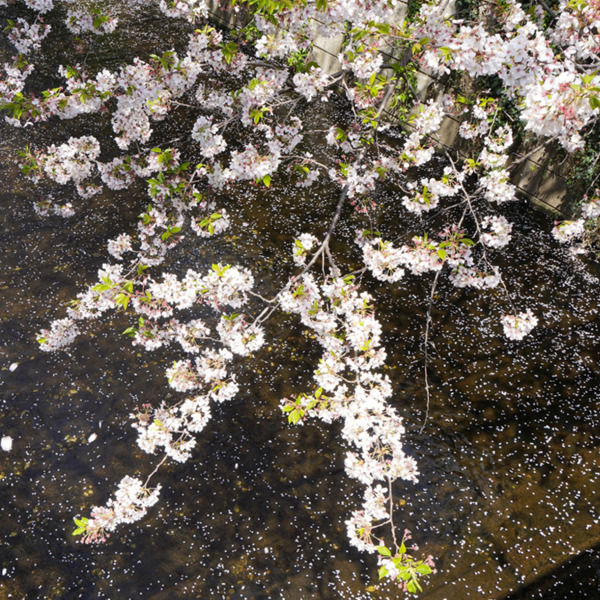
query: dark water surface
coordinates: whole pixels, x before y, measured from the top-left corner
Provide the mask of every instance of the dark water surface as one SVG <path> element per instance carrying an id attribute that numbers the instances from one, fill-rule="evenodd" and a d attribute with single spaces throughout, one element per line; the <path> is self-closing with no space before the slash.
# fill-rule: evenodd
<path id="1" fill-rule="evenodd" d="M 188 463 L 166 465 L 157 477 L 163 486 L 160 502 L 142 522 L 120 529 L 102 546 L 76 544 L 72 518 L 106 502 L 123 475 L 148 472 L 154 463 L 138 449 L 128 416 L 137 405 L 174 399 L 163 372 L 176 355 L 169 351 L 148 353 L 130 346 L 120 334 L 131 322 L 115 314 L 96 323 L 66 351 L 49 355 L 38 350 L 34 334 L 65 314 L 62 305 L 95 279 L 95 272 L 106 260 L 106 241 L 124 231 L 132 233 L 135 217 L 148 202 L 144 189 L 104 194 L 89 201 L 72 198 L 78 214 L 68 219 L 37 217 L 31 205 L 41 197 L 70 198 L 74 190 L 24 182 L 14 165 L 14 153 L 28 144 L 62 143 L 71 135 L 110 135 L 108 121 L 92 118 L 19 130 L 0 124 L 0 305 L 0 435 L 15 438 L 11 453 L 0 452 L 0 599 L 268 599 L 305 600 L 400 598 L 400 591 L 377 583 L 375 561 L 349 548 L 344 522 L 360 500 L 361 488 L 344 475 L 340 429 L 314 424 L 289 428 L 278 409 L 280 397 L 307 389 L 320 351 L 293 321 L 278 317 L 268 324 L 271 340 L 255 358 L 239 365 L 241 391 L 234 401 L 212 408 L 213 416 Z M 428 600 L 569 598 L 599 599 L 600 548 L 598 305 L 598 266 L 574 261 L 550 239 L 551 220 L 519 201 L 507 210 L 515 225 L 514 245 L 498 262 L 520 309 L 531 307 L 541 323 L 523 342 L 507 342 L 500 331 L 499 314 L 510 311 L 500 294 L 455 289 L 442 277 L 435 297 L 430 368 L 433 389 L 429 419 L 420 433 L 426 406 L 420 352 L 431 279 L 408 276 L 396 289 L 365 279 L 364 284 L 375 291 L 388 351 L 387 371 L 397 391 L 393 401 L 406 420 L 406 448 L 418 459 L 421 476 L 418 484 L 396 483 L 397 521 L 412 531 L 422 553 L 436 556 L 438 569 L 421 596 Z M 338 196 L 334 188 L 300 190 L 275 182 L 271 191 L 249 188 L 219 200 L 233 216 L 231 230 L 218 241 L 200 245 L 190 238 L 173 255 L 168 266 L 179 273 L 191 267 L 200 270 L 218 260 L 252 267 L 262 293 L 270 295 L 293 269 L 289 255 L 293 236 L 304 231 L 325 232 Z M 388 187 L 377 194 L 382 234 L 422 233 L 422 226 L 399 209 L 398 191 Z M 162 24 L 150 13 L 118 42 L 121 53 L 132 50 L 141 30 L 149 46 L 162 39 L 165 51 L 179 39 L 177 30 L 152 31 Z M 349 267 L 359 256 L 349 242 L 359 218 L 348 208 L 340 225 L 334 251 L 350 253 Z M 116 62 L 121 55 L 105 41 L 93 56 Z"/>

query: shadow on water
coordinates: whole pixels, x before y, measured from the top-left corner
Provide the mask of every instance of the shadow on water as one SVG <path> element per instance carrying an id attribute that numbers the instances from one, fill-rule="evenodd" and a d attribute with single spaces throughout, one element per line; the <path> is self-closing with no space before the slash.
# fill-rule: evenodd
<path id="1" fill-rule="evenodd" d="M 544 598 L 544 600 L 560 600 L 571 597 L 573 590 L 581 589 L 583 583 L 583 594 L 579 597 L 593 600 L 600 597 L 600 544 L 585 550 L 579 555 L 535 581 L 523 586 L 518 590 L 505 596 L 501 600 L 528 600 L 532 598 Z"/>

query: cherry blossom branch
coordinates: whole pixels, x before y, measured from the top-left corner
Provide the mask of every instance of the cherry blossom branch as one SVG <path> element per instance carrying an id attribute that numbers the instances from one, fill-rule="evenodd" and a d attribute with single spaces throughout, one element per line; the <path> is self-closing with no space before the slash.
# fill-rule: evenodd
<path id="1" fill-rule="evenodd" d="M 471 200 L 471 196 L 466 189 L 463 182 L 459 180 L 459 186 L 464 198 L 467 203 L 470 213 L 475 223 L 479 238 L 483 237 L 479 221 Z M 500 273 L 496 273 L 501 285 L 504 290 L 507 299 L 515 313 L 516 311 L 511 295 Z M 491 266 L 487 256 L 487 252 L 484 244 L 481 244 L 481 249 L 485 264 L 489 269 Z M 451 156 L 446 150 L 446 156 L 450 162 L 455 172 L 458 173 L 457 168 Z"/>

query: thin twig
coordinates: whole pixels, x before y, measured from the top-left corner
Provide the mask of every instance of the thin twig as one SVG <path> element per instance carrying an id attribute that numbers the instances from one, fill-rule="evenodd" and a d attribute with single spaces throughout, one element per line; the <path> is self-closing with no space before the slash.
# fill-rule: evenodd
<path id="1" fill-rule="evenodd" d="M 424 344 L 424 378 L 426 398 L 426 412 L 424 420 L 419 432 L 422 433 L 426 425 L 428 419 L 430 407 L 430 388 L 428 374 L 428 366 L 429 354 L 428 350 L 429 344 L 429 339 L 431 320 L 431 312 L 433 305 L 435 293 L 439 279 L 440 274 L 447 258 L 443 258 L 441 267 L 436 273 L 431 289 L 430 293 L 428 309 L 426 318 L 426 322 Z M 467 212 L 467 206 L 465 208 L 457 226 L 458 230 L 461 227 Z"/>
<path id="2" fill-rule="evenodd" d="M 428 363 L 429 355 L 428 350 L 431 319 L 431 312 L 433 304 L 435 292 L 441 271 L 441 267 L 436 273 L 430 293 L 429 304 L 426 318 L 426 322 L 424 344 L 424 378 L 426 398 L 426 411 L 424 421 L 418 433 L 422 433 L 426 425 L 429 416 L 430 404 L 430 389 L 428 375 Z"/>
<path id="3" fill-rule="evenodd" d="M 395 555 L 399 550 L 399 546 L 398 546 L 395 532 L 395 528 L 393 520 L 393 498 L 392 483 L 392 479 L 388 476 L 389 494 L 389 516 L 390 528 L 392 532 L 392 536 L 395 549 Z"/>

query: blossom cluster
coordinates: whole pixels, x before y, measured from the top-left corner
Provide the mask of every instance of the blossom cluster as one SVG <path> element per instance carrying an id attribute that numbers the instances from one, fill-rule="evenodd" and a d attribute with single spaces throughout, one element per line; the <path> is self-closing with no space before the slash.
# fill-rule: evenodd
<path id="1" fill-rule="evenodd" d="M 172 18 L 183 18 L 193 23 L 202 18 L 207 16 L 208 8 L 204 0 L 160 0 L 160 7 L 164 14 Z"/>
<path id="2" fill-rule="evenodd" d="M 294 245 L 293 260 L 297 265 L 302 266 L 306 263 L 306 258 L 308 254 L 318 242 L 317 238 L 311 234 L 304 233 L 294 240 Z"/>
<path id="3" fill-rule="evenodd" d="M 567 242 L 579 237 L 584 233 L 584 219 L 579 219 L 574 221 L 568 220 L 555 224 L 552 233 L 555 239 L 560 242 Z"/>
<path id="4" fill-rule="evenodd" d="M 326 72 L 319 68 L 312 68 L 310 72 L 304 73 L 298 73 L 294 75 L 293 82 L 297 92 L 303 96 L 310 102 L 318 93 L 322 92 L 329 81 L 329 77 Z"/>
<path id="5" fill-rule="evenodd" d="M 49 35 L 51 28 L 49 24 L 43 25 L 37 23 L 31 24 L 19 17 L 16 21 L 9 24 L 9 31 L 8 38 L 20 54 L 27 55 L 34 51 L 38 51 L 41 47 L 42 41 Z"/>
<path id="6" fill-rule="evenodd" d="M 4 104 L 10 102 L 15 98 L 17 94 L 21 93 L 25 85 L 27 77 L 34 71 L 34 65 L 30 64 L 25 65 L 21 64 L 13 65 L 5 63 L 2 67 L 6 76 L 0 80 L 0 103 Z M 6 116 L 6 120 L 15 126 L 20 126 L 20 120 Z"/>
<path id="7" fill-rule="evenodd" d="M 73 216 L 75 213 L 72 203 L 68 202 L 64 204 L 57 204 L 47 199 L 42 199 L 34 204 L 34 210 L 39 216 L 46 217 L 50 215 L 55 215 L 67 218 Z"/>
<path id="8" fill-rule="evenodd" d="M 312 274 L 304 274 L 279 294 L 278 301 L 283 310 L 297 314 L 303 324 L 312 330 L 323 349 L 323 355 L 313 376 L 319 388 L 312 394 L 300 394 L 295 398 L 283 398 L 281 405 L 291 423 L 301 423 L 309 416 L 315 416 L 328 423 L 340 419 L 343 424 L 342 435 L 352 448 L 346 454 L 345 469 L 349 476 L 357 479 L 367 487 L 362 508 L 354 512 L 348 522 L 348 531 L 351 543 L 360 549 L 374 552 L 377 538 L 370 535 L 375 523 L 389 518 L 388 501 L 378 481 L 388 482 L 400 478 L 416 482 L 418 472 L 415 460 L 405 454 L 402 445 L 403 426 L 401 418 L 387 402 L 393 391 L 389 377 L 376 372 L 384 363 L 386 354 L 381 345 L 382 327 L 375 317 L 372 297 L 366 292 L 359 292 L 352 278 L 330 277 L 319 283 Z"/>
<path id="9" fill-rule="evenodd" d="M 143 482 L 138 479 L 127 476 L 120 481 L 114 498 L 109 501 L 106 506 L 91 508 L 91 518 L 85 520 L 85 531 L 81 540 L 85 543 L 92 543 L 104 541 L 120 524 L 132 523 L 142 518 L 147 512 L 158 500 L 161 487 L 159 483 L 152 491 Z"/>
<path id="10" fill-rule="evenodd" d="M 486 216 L 481 223 L 482 228 L 488 228 L 489 232 L 482 233 L 479 240 L 486 246 L 492 248 L 503 248 L 510 242 L 511 238 L 512 224 L 504 217 L 500 215 L 496 215 L 494 216 Z"/>
<path id="11" fill-rule="evenodd" d="M 590 90 L 597 87 L 600 82 L 599 76 L 588 78 L 575 59 L 579 56 L 591 56 L 589 42 L 590 37 L 574 34 L 573 25 L 580 22 L 581 15 L 573 3 L 562 2 L 561 18 L 547 36 L 543 29 L 524 12 L 517 0 L 509 0 L 496 15 L 504 27 L 500 33 L 487 30 L 483 22 L 468 25 L 460 21 L 446 18 L 441 4 L 426 4 L 421 7 L 417 29 L 419 36 L 428 40 L 427 48 L 422 57 L 423 64 L 434 73 L 443 74 L 452 71 L 464 71 L 474 76 L 499 75 L 508 94 L 519 100 L 523 108 L 521 114 L 527 129 L 543 136 L 556 136 L 569 152 L 584 146 L 579 132 L 599 113 L 589 102 Z M 562 43 L 562 57 L 555 56 L 552 44 Z M 590 15 L 586 27 L 593 28 L 596 16 Z"/>
<path id="12" fill-rule="evenodd" d="M 70 318 L 55 320 L 52 324 L 50 329 L 44 329 L 38 334 L 37 339 L 42 350 L 51 352 L 70 345 L 80 332 L 75 322 Z"/>
<path id="13" fill-rule="evenodd" d="M 76 35 L 88 32 L 96 34 L 107 34 L 111 33 L 116 29 L 118 22 L 117 18 L 99 14 L 98 12 L 90 12 L 81 6 L 67 11 L 66 25 L 71 32 Z"/>
<path id="14" fill-rule="evenodd" d="M 531 332 L 538 322 L 537 316 L 536 318 L 529 308 L 526 312 L 522 312 L 516 315 L 507 315 L 502 317 L 502 322 L 504 330 L 504 334 L 510 339 L 515 340 L 522 340 L 527 334 Z"/>
<path id="15" fill-rule="evenodd" d="M 264 332 L 260 326 L 246 322 L 241 314 L 228 315 L 222 312 L 225 306 L 240 308 L 247 300 L 247 294 L 254 281 L 248 270 L 215 263 L 205 276 L 190 269 L 182 280 L 171 274 L 165 274 L 162 281 L 158 282 L 141 275 L 137 281 L 126 279 L 122 265 L 106 265 L 98 272 L 100 283 L 79 296 L 78 304 L 70 310 L 70 318 L 54 322 L 50 331 L 41 331 L 39 339 L 44 349 L 55 350 L 70 343 L 79 332 L 74 321 L 94 317 L 109 309 L 123 304 L 123 297 L 128 296 L 127 304 L 139 315 L 138 324 L 126 331 L 133 339 L 133 343 L 151 350 L 172 342 L 178 343 L 182 350 L 196 358 L 176 361 L 166 372 L 171 388 L 183 393 L 193 392 L 195 395 L 172 407 L 162 404 L 156 408 L 145 406 L 132 415 L 138 435 L 137 444 L 147 453 L 161 452 L 179 463 L 188 460 L 196 443 L 196 436 L 210 420 L 210 401 L 222 402 L 233 398 L 239 390 L 234 375 L 228 371 L 234 354 L 245 356 L 261 347 L 264 342 Z M 157 500 L 160 486 L 151 491 L 138 480 L 125 477 L 115 495 L 105 506 L 92 508 L 90 519 L 79 521 L 84 543 L 101 542 L 119 525 L 140 519 Z M 216 341 L 206 323 L 197 318 L 182 322 L 172 317 L 175 310 L 186 310 L 205 303 L 220 315 L 216 328 L 222 348 L 218 350 L 203 346 L 206 339 Z M 131 237 L 124 234 L 109 242 L 109 251 L 121 260 L 123 253 L 133 251 Z"/>
<path id="16" fill-rule="evenodd" d="M 48 12 L 54 8 L 53 0 L 24 0 L 26 5 L 31 9 L 41 14 Z"/>

